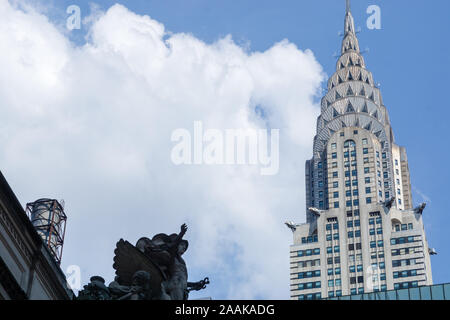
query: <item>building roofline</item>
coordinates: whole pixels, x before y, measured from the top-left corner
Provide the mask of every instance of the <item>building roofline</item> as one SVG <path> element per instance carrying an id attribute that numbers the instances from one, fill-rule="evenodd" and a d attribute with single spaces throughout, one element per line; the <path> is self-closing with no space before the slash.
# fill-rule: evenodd
<path id="1" fill-rule="evenodd" d="M 66 277 L 58 264 L 44 244 L 42 239 L 37 232 L 26 214 L 25 210 L 24 210 L 9 184 L 1 171 L 0 172 L 0 199 L 4 204 L 7 210 L 8 215 L 17 225 L 26 228 L 21 232 L 21 236 L 31 241 L 33 246 L 33 250 L 32 254 L 33 258 L 38 260 L 42 263 L 45 270 L 52 270 L 55 274 L 58 280 L 55 284 L 59 284 L 58 291 L 65 293 L 70 300 L 73 296 L 73 293 L 71 289 L 67 287 L 66 283 L 61 283 L 66 281 Z"/>

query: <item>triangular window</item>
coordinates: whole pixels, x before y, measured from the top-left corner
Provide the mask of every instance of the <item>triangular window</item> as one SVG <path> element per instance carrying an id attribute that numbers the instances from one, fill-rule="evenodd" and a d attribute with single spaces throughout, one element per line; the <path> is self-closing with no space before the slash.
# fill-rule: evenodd
<path id="1" fill-rule="evenodd" d="M 365 89 L 364 86 L 361 88 L 360 95 L 361 96 L 365 97 L 366 95 Z"/>
<path id="2" fill-rule="evenodd" d="M 375 102 L 374 98 L 374 94 L 373 91 L 369 98 L 371 100 Z"/>
<path id="3" fill-rule="evenodd" d="M 339 84 L 343 83 L 343 81 L 339 75 L 338 77 L 338 82 Z"/>
<path id="4" fill-rule="evenodd" d="M 368 110 L 367 103 L 365 103 L 361 111 L 361 112 L 368 113 Z"/>
<path id="5" fill-rule="evenodd" d="M 343 62 L 341 62 L 340 67 L 340 69 L 346 68 L 345 67 L 344 65 Z"/>
<path id="6" fill-rule="evenodd" d="M 376 111 L 371 115 L 378 120 L 378 112 Z"/>
<path id="7" fill-rule="evenodd" d="M 335 98 L 336 100 L 341 98 L 341 96 L 336 89 L 336 93 Z"/>
<path id="8" fill-rule="evenodd" d="M 359 76 L 358 81 L 363 81 L 362 74 L 362 72 L 360 72 Z"/>
<path id="9" fill-rule="evenodd" d="M 369 77 L 367 77 L 366 82 L 366 83 L 370 85 Z"/>
<path id="10" fill-rule="evenodd" d="M 369 131 L 371 130 L 372 123 L 370 122 L 363 128 Z"/>
<path id="11" fill-rule="evenodd" d="M 349 102 L 346 110 L 346 113 L 351 113 L 355 112 L 355 110 L 352 104 L 350 103 L 352 102 Z"/>
<path id="12" fill-rule="evenodd" d="M 353 89 L 352 91 L 351 86 L 349 86 L 347 92 L 347 96 L 353 96 L 354 94 Z"/>
<path id="13" fill-rule="evenodd" d="M 350 66 L 354 66 L 354 64 L 351 58 L 349 58 L 349 64 Z"/>
<path id="14" fill-rule="evenodd" d="M 348 79 L 350 81 L 354 80 L 353 79 L 353 77 L 351 73 L 352 72 L 349 72 Z"/>
<path id="15" fill-rule="evenodd" d="M 333 108 L 333 118 L 340 116 L 339 115 L 339 114 L 335 108 Z"/>

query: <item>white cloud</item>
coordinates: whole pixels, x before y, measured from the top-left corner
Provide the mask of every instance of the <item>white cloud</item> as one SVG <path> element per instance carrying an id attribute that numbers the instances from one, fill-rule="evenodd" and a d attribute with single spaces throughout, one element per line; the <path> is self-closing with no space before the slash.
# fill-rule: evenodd
<path id="1" fill-rule="evenodd" d="M 168 34 L 163 24 L 146 16 L 138 15 L 117 4 L 103 14 L 96 13 L 96 20 L 89 23 L 89 42 L 81 47 L 74 46 L 46 17 L 31 10 L 22 11 L 0 0 L 0 103 L 2 107 L 0 126 L 1 169 L 23 204 L 45 196 L 65 199 L 68 222 L 62 267 L 74 264 L 81 266 L 84 284 L 94 274 L 101 274 L 110 282 L 113 278 L 112 260 L 115 243 L 121 238 L 134 242 L 141 236 L 177 232 L 182 222 L 188 222 L 190 247 L 186 255 L 191 281 L 209 276 L 212 282 L 207 290 L 192 295 L 226 299 L 273 298 L 289 298 L 289 256 L 290 232 L 282 223 L 286 220 L 302 220 L 304 215 L 304 161 L 311 156 L 312 140 L 319 108 L 314 102 L 323 77 L 321 67 L 309 50 L 302 51 L 285 39 L 264 52 L 250 52 L 235 44 L 230 36 L 209 45 L 189 34 Z M 280 128 L 280 172 L 274 176 L 260 176 L 258 168 L 242 166 L 175 166 L 170 162 L 171 132 L 179 127 L 193 130 L 194 120 L 201 120 L 206 128 Z M 264 110 L 264 120 L 255 113 L 256 105 Z"/>

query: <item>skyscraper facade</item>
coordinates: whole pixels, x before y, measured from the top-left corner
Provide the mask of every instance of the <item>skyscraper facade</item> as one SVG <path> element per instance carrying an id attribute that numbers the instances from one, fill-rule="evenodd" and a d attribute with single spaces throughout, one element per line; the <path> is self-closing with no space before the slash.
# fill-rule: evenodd
<path id="1" fill-rule="evenodd" d="M 317 131 L 313 145 L 313 158 L 306 162 L 306 224 L 287 223 L 293 232 L 293 244 L 290 250 L 291 299 L 315 299 L 415 287 L 432 284 L 430 254 L 423 225 L 422 214 L 426 204 L 413 208 L 410 179 L 406 149 L 396 144 L 388 113 L 372 74 L 367 68 L 360 49 L 348 0 L 347 4 L 341 53 L 336 65 L 336 71 L 328 81 L 328 90 L 321 102 L 321 113 L 317 120 Z"/>

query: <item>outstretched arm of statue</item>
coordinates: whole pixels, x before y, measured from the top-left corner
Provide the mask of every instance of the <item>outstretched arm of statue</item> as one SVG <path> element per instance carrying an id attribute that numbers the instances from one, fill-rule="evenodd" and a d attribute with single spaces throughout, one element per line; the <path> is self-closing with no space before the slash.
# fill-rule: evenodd
<path id="1" fill-rule="evenodd" d="M 175 239 L 170 245 L 171 248 L 176 248 L 182 239 L 185 234 L 187 230 L 188 229 L 186 224 L 183 224 L 180 228 L 180 232 Z"/>
<path id="2" fill-rule="evenodd" d="M 187 289 L 189 292 L 192 291 L 198 291 L 206 288 L 206 285 L 210 283 L 208 277 L 205 278 L 205 279 L 198 282 L 187 282 Z"/>
<path id="3" fill-rule="evenodd" d="M 180 232 L 178 236 L 179 238 L 179 240 L 181 240 L 186 232 L 188 228 L 186 224 L 183 224 L 180 228 Z"/>

